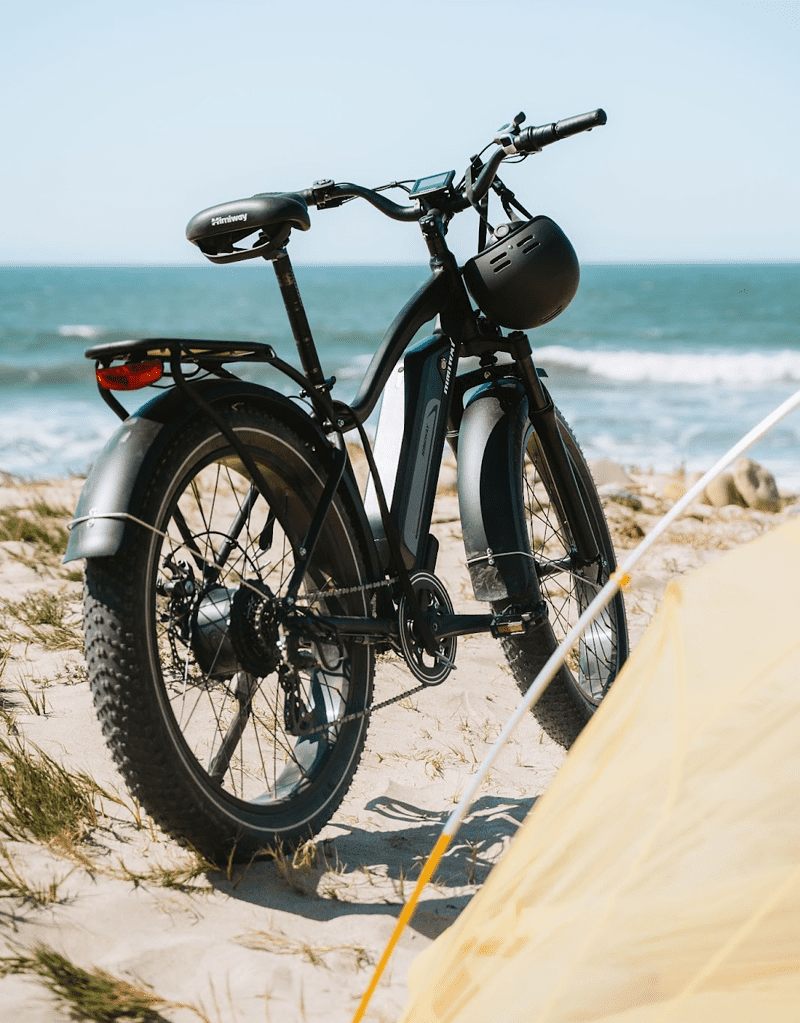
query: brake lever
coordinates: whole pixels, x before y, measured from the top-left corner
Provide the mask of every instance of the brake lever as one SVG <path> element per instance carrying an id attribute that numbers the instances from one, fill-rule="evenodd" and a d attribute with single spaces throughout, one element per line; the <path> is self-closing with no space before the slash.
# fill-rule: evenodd
<path id="1" fill-rule="evenodd" d="M 517 151 L 515 143 L 515 139 L 519 134 L 519 128 L 526 118 L 525 112 L 519 112 L 510 122 L 504 125 L 499 128 L 493 141 L 503 149 L 505 155 L 515 155 Z"/>

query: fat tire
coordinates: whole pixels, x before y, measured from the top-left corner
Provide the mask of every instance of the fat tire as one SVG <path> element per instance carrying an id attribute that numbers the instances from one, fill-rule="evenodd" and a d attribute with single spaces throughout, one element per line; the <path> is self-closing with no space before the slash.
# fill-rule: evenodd
<path id="1" fill-rule="evenodd" d="M 269 847 L 293 847 L 314 835 L 329 820 L 346 794 L 363 750 L 368 717 L 337 725 L 337 718 L 370 706 L 374 658 L 370 647 L 354 643 L 328 645 L 324 668 L 308 669 L 306 699 L 328 727 L 323 738 L 276 737 L 283 720 L 274 664 L 266 661 L 243 726 L 262 761 L 235 765 L 236 756 L 246 757 L 244 741 L 229 755 L 223 782 L 211 778 L 211 765 L 193 748 L 189 724 L 179 721 L 180 701 L 174 694 L 177 670 L 169 651 L 178 649 L 198 718 L 205 705 L 218 748 L 226 728 L 223 711 L 242 706 L 241 697 L 228 695 L 234 683 L 209 664 L 212 633 L 199 653 L 195 639 L 181 641 L 163 595 L 165 572 L 175 587 L 175 544 L 144 527 L 117 556 L 87 560 L 84 596 L 85 649 L 92 693 L 105 738 L 131 792 L 167 834 L 218 863 L 248 859 Z M 327 458 L 279 420 L 254 407 L 217 408 L 245 444 L 273 488 L 272 508 L 259 496 L 243 529 L 224 599 L 241 590 L 241 577 L 258 582 L 257 565 L 271 563 L 276 528 L 291 558 L 302 537 L 326 478 Z M 141 517 L 160 532 L 174 533 L 178 501 L 182 510 L 222 465 L 225 484 L 237 497 L 249 478 L 225 439 L 209 421 L 195 419 L 167 446 L 146 489 Z M 311 564 L 309 586 L 357 586 L 368 581 L 358 517 L 341 487 L 327 518 Z M 274 746 L 288 758 L 281 777 L 267 777 L 255 795 L 248 772 L 267 774 L 272 769 L 264 752 L 266 715 L 253 709 L 261 695 L 275 702 Z M 219 537 L 210 524 L 216 508 L 209 500 L 201 513 L 208 522 L 191 542 L 210 551 L 218 549 Z M 336 614 L 368 614 L 363 591 L 330 601 Z M 231 645 L 221 616 L 218 625 L 220 645 L 230 658 Z M 252 684 L 253 665 L 232 677 Z M 267 518 L 277 516 L 266 552 Z M 191 550 L 178 544 L 179 553 L 191 564 Z M 233 499 L 221 490 L 214 502 Z M 285 583 L 291 564 L 279 569 Z M 221 511 L 221 522 L 230 523 L 230 513 Z M 254 606 L 270 608 L 267 598 Z M 173 569 L 164 569 L 171 553 Z M 241 789 L 233 777 L 241 771 Z M 296 791 L 289 786 L 296 775 Z"/>
<path id="2" fill-rule="evenodd" d="M 602 579 L 572 580 L 565 595 L 558 576 L 540 578 L 542 597 L 548 606 L 548 620 L 524 634 L 503 637 L 501 643 L 508 664 L 522 693 L 526 692 L 560 641 L 616 567 L 616 559 L 601 501 L 588 465 L 576 439 L 560 412 L 556 409 L 558 425 L 604 564 Z M 599 630 L 588 633 L 577 649 L 578 662 L 568 660 L 547 687 L 533 708 L 534 715 L 545 732 L 562 747 L 570 748 L 612 684 L 628 655 L 628 637 L 623 597 L 619 592 L 601 617 Z M 568 554 L 572 540 L 558 491 L 558 483 L 549 472 L 537 443 L 535 432 L 531 429 L 526 436 L 522 447 L 519 477 L 523 492 L 529 550 L 538 562 L 546 561 L 542 539 L 561 548 L 556 554 Z M 591 692 L 580 670 L 580 659 L 597 664 L 600 659 L 595 653 L 602 635 L 602 676 Z M 534 486 L 542 487 L 549 501 L 549 507 L 542 510 L 533 497 Z M 508 601 L 494 604 L 495 611 L 504 610 Z"/>

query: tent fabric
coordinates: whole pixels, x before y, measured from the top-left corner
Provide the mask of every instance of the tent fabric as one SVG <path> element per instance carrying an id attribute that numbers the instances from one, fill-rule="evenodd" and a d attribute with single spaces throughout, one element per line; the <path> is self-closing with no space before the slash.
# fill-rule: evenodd
<path id="1" fill-rule="evenodd" d="M 404 1023 L 523 1023 L 662 1023 L 751 1023 L 756 1019 L 779 1023 L 800 1020 L 800 522 L 798 518 L 668 586 L 663 602 L 623 672 L 570 753 L 549 791 L 537 802 L 499 864 L 459 919 L 412 964 Z"/>

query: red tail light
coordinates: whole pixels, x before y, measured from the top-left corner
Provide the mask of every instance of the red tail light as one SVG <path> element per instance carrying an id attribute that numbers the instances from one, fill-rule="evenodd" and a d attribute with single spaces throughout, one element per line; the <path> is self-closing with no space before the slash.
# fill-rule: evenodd
<path id="1" fill-rule="evenodd" d="M 153 360 L 105 368 L 96 368 L 96 376 L 99 384 L 102 388 L 110 390 L 130 391 L 147 386 L 159 380 L 163 373 L 163 365 L 161 361 Z"/>

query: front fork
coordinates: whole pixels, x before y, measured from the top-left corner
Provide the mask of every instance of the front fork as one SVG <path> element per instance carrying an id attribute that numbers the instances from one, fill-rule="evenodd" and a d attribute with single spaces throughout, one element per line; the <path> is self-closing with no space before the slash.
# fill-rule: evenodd
<path id="1" fill-rule="evenodd" d="M 551 478 L 558 481 L 557 491 L 573 544 L 572 559 L 579 566 L 596 563 L 600 556 L 593 527 L 584 504 L 572 466 L 560 433 L 552 399 L 542 384 L 531 357 L 531 346 L 526 336 L 520 332 L 513 332 L 507 340 L 513 345 L 512 354 L 516 361 L 528 401 L 528 411 L 530 422 L 536 433 Z"/>

